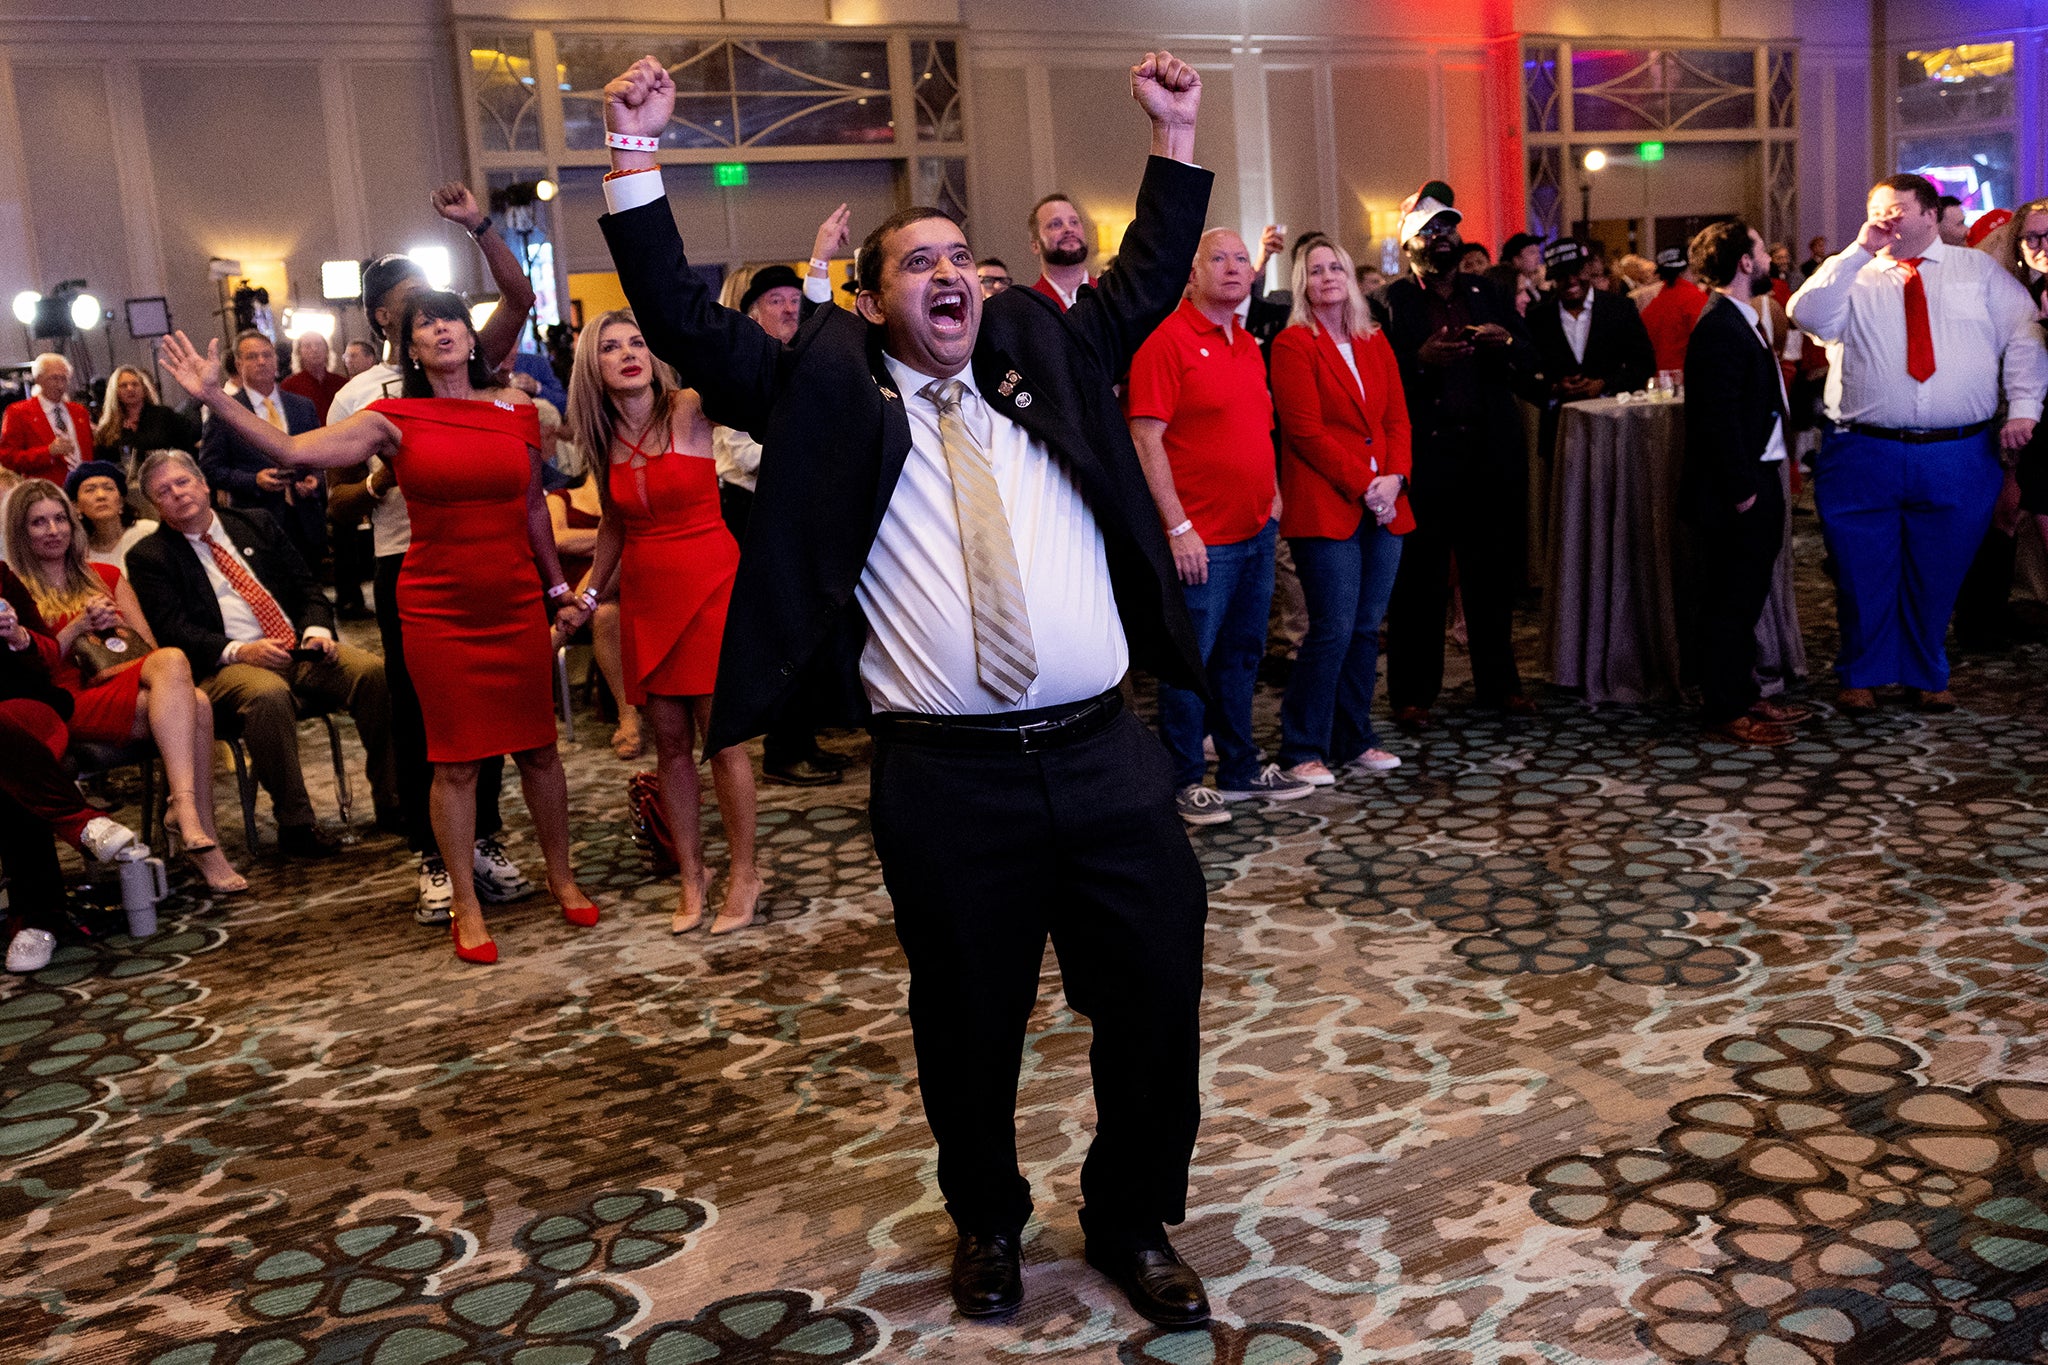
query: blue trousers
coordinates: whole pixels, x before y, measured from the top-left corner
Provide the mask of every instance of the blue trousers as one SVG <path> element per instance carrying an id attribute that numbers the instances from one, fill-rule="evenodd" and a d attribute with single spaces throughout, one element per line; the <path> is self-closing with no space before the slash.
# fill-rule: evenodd
<path id="1" fill-rule="evenodd" d="M 1348 763 L 1379 743 L 1370 716 L 1378 668 L 1380 627 L 1386 613 L 1401 556 L 1402 539 L 1380 526 L 1368 513 L 1350 538 L 1290 537 L 1290 546 L 1306 599 L 1310 622 L 1281 707 L 1282 741 L 1279 760 L 1284 767 L 1316 759 L 1335 767 Z"/>
<path id="2" fill-rule="evenodd" d="M 1264 647 L 1274 583 L 1277 528 L 1271 520 L 1249 540 L 1208 547 L 1208 580 L 1203 584 L 1183 584 L 1186 602 L 1202 654 L 1211 696 L 1206 709 L 1198 694 L 1161 681 L 1159 689 L 1159 729 L 1172 762 L 1175 790 L 1201 782 L 1206 766 L 1203 749 L 1204 731 L 1216 741 L 1219 788 L 1248 789 L 1258 772 L 1258 751 L 1251 739 L 1251 709 L 1257 669 Z"/>
<path id="3" fill-rule="evenodd" d="M 1956 441 L 1909 445 L 1838 430 L 1825 438 L 1815 466 L 1815 502 L 1828 550 L 1836 563 L 1840 648 L 1836 671 L 1844 688 L 1870 688 L 1899 684 L 1925 691 L 1944 691 L 1950 678 L 1944 640 L 1961 586 L 1990 522 L 2003 477 L 1994 430 Z"/>

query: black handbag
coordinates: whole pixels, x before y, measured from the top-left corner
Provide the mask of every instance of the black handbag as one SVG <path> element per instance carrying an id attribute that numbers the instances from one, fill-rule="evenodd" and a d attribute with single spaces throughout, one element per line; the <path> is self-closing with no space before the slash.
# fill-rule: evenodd
<path id="1" fill-rule="evenodd" d="M 67 656 L 77 670 L 85 687 L 90 688 L 125 666 L 140 660 L 151 652 L 151 647 L 133 630 L 123 626 L 107 632 L 84 632 L 75 640 Z"/>

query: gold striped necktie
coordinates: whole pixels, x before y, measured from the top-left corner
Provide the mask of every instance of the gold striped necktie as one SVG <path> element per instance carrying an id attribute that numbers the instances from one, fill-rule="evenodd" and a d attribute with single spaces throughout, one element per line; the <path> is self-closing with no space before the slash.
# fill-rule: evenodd
<path id="1" fill-rule="evenodd" d="M 919 392 L 937 407 L 943 447 L 953 489 L 968 583 L 979 680 L 993 693 L 1013 705 L 1024 696 L 1038 672 L 1027 607 L 1010 528 L 988 456 L 967 426 L 960 403 L 966 387 L 960 380 L 933 381 Z"/>

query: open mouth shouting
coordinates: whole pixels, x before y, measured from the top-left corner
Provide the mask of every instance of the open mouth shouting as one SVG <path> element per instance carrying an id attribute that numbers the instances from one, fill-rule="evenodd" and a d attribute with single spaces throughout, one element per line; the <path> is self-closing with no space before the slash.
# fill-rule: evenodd
<path id="1" fill-rule="evenodd" d="M 928 315 L 932 331 L 936 336 L 950 339 L 964 336 L 967 330 L 969 317 L 966 287 L 962 285 L 942 285 L 934 288 L 929 296 Z"/>

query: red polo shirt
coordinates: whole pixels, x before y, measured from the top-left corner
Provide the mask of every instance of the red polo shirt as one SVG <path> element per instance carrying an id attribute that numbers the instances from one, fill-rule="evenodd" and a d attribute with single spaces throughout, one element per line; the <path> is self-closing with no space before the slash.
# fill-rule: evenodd
<path id="1" fill-rule="evenodd" d="M 1187 299 L 1146 340 L 1133 360 L 1126 400 L 1127 416 L 1165 421 L 1164 443 L 1177 492 L 1197 534 L 1208 544 L 1232 544 L 1254 537 L 1270 518 L 1276 485 L 1272 406 L 1263 358 L 1257 343 L 1234 318 L 1230 340 Z"/>
<path id="2" fill-rule="evenodd" d="M 1653 342 L 1658 370 L 1683 370 L 1691 333 L 1710 297 L 1707 290 L 1681 277 L 1665 287 L 1643 310 L 1642 321 Z"/>

